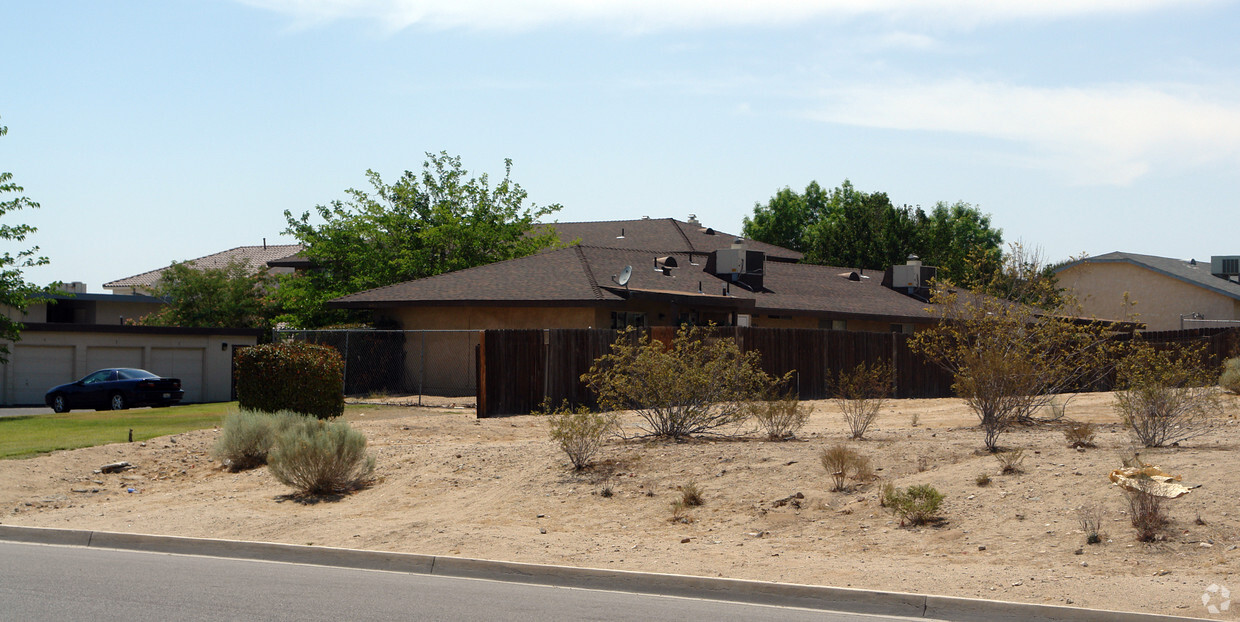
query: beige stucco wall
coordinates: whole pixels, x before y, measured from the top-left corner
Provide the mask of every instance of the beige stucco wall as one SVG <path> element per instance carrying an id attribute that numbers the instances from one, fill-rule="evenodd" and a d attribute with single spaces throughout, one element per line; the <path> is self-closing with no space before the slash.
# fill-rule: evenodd
<path id="1" fill-rule="evenodd" d="M 232 355 L 234 347 L 254 345 L 258 338 L 249 335 L 209 334 L 194 335 L 153 333 L 147 329 L 130 332 L 97 332 L 24 330 L 20 341 L 10 344 L 9 363 L 0 366 L 0 404 L 26 404 L 41 403 L 44 392 L 53 386 L 74 381 L 101 367 L 138 367 L 160 375 L 181 378 L 187 402 L 217 402 L 231 400 Z"/>
<path id="2" fill-rule="evenodd" d="M 1060 285 L 1072 291 L 1079 300 L 1085 315 L 1112 320 L 1131 319 L 1125 317 L 1124 294 L 1135 304 L 1127 313 L 1137 312 L 1137 321 L 1145 323 L 1148 331 L 1179 330 L 1181 326 L 1180 316 L 1195 313 L 1202 314 L 1206 319 L 1223 320 L 1240 320 L 1240 301 L 1189 283 L 1129 263 L 1109 262 L 1105 263 L 1082 263 L 1063 270 L 1057 274 Z M 1185 328 L 1201 326 L 1185 324 Z"/>

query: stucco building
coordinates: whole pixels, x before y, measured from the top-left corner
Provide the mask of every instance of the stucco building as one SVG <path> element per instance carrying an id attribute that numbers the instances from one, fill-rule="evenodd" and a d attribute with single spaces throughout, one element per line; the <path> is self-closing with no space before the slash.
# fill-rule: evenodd
<path id="1" fill-rule="evenodd" d="M 1119 320 L 1132 319 L 1125 316 L 1135 311 L 1137 321 L 1145 324 L 1145 330 L 1157 331 L 1214 326 L 1240 326 L 1240 256 L 1213 256 L 1210 261 L 1185 260 L 1132 253 L 1114 252 L 1069 263 L 1055 271 L 1060 285 L 1072 291 L 1079 299 L 1085 313 L 1102 319 Z M 1125 297 L 1136 306 L 1125 308 Z"/>

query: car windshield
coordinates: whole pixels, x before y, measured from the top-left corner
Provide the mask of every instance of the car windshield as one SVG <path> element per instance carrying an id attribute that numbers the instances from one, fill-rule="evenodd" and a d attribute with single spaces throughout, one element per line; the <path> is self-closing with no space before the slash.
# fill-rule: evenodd
<path id="1" fill-rule="evenodd" d="M 90 374 L 80 381 L 84 384 L 91 384 L 113 380 L 115 379 L 116 370 L 100 370 Z"/>
<path id="2" fill-rule="evenodd" d="M 158 378 L 158 376 L 147 371 L 138 369 L 120 369 L 119 372 L 121 378 L 128 379 L 135 379 Z"/>

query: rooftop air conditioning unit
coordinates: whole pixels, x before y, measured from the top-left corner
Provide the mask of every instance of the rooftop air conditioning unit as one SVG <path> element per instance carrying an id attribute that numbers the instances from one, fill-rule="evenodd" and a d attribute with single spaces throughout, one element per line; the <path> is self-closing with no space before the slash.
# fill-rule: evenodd
<path id="1" fill-rule="evenodd" d="M 1230 256 L 1211 256 L 1211 273 L 1217 277 L 1232 281 L 1240 281 L 1240 255 L 1234 255 Z"/>

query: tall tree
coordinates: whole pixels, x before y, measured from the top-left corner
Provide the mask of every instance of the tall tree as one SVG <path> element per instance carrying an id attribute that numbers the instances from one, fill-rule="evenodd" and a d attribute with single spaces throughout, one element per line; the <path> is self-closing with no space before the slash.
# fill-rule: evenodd
<path id="1" fill-rule="evenodd" d="M 39 250 L 36 246 L 13 253 L 6 248 L 0 256 L 0 305 L 21 312 L 27 308 L 32 296 L 41 289 L 26 281 L 22 269 L 48 264 L 48 258 L 37 255 Z M 24 188 L 13 182 L 11 172 L 0 172 L 0 217 L 25 208 L 34 209 L 40 205 L 22 195 Z M 8 342 L 14 342 L 20 339 L 21 323 L 5 314 L 0 312 L 0 362 L 7 362 L 7 357 L 10 352 Z M 7 243 L 24 242 L 29 234 L 36 232 L 36 228 L 26 224 L 5 224 L 0 224 L 0 239 Z M 0 124 L 0 136 L 6 135 L 8 128 Z M 18 196 L 7 198 L 11 194 Z"/>
<path id="2" fill-rule="evenodd" d="M 804 252 L 807 262 L 848 267 L 880 268 L 904 262 L 909 254 L 916 254 L 928 265 L 938 266 L 940 278 L 963 284 L 984 280 L 979 273 L 997 270 L 1001 256 L 1002 231 L 991 227 L 990 217 L 968 203 L 938 203 L 928 215 L 920 208 L 894 205 L 886 193 L 859 191 L 847 179 L 839 187 L 826 191 L 813 181 L 802 195 L 785 187 L 765 204 L 755 204 L 753 215 L 744 219 L 743 233 L 746 237 Z"/>
<path id="3" fill-rule="evenodd" d="M 173 263 L 163 274 L 154 288 L 153 294 L 166 300 L 167 304 L 159 310 L 139 319 L 138 324 L 160 326 L 248 328 L 269 328 L 276 311 L 270 293 L 275 279 L 264 270 L 255 273 L 246 263 L 235 260 L 220 268 L 197 269 L 188 263 Z"/>
<path id="4" fill-rule="evenodd" d="M 276 295 L 287 311 L 278 319 L 299 327 L 316 327 L 350 320 L 346 313 L 326 309 L 325 302 L 340 296 L 410 280 L 532 254 L 559 241 L 553 229 L 534 233 L 534 225 L 540 218 L 562 208 L 558 204 L 525 207 L 527 192 L 510 178 L 512 162 L 505 159 L 505 176 L 493 189 L 486 174 L 471 178 L 457 156 L 428 153 L 420 174 L 408 171 L 393 184 L 386 184 L 375 171 L 366 171 L 373 191 L 347 190 L 348 199 L 315 207 L 319 222 L 312 222 L 310 211 L 298 217 L 286 210 L 287 231 L 305 247 L 302 254 L 316 266 L 311 271 L 282 278 Z"/>

